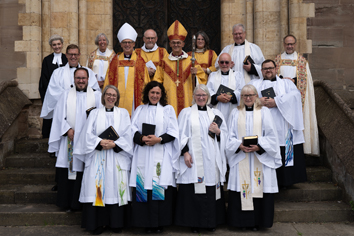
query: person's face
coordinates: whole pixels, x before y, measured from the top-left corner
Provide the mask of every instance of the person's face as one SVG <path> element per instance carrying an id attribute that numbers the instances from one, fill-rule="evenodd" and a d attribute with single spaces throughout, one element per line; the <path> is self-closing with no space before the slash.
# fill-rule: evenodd
<path id="1" fill-rule="evenodd" d="M 222 54 L 219 58 L 218 65 L 219 63 L 219 67 L 221 71 L 225 72 L 229 71 L 229 70 L 231 67 L 231 59 L 229 55 L 227 54 Z"/>
<path id="2" fill-rule="evenodd" d="M 255 102 L 257 97 L 258 97 L 258 94 L 251 90 L 248 90 L 244 92 L 241 96 L 244 103 L 247 107 L 251 107 Z"/>
<path id="3" fill-rule="evenodd" d="M 124 54 L 128 55 L 132 54 L 133 50 L 134 52 L 135 42 L 129 39 L 124 39 L 126 40 L 123 40 L 120 44 L 123 50 Z"/>
<path id="4" fill-rule="evenodd" d="M 290 36 L 288 37 L 284 40 L 283 46 L 284 44 L 284 50 L 285 50 L 287 54 L 292 54 L 296 49 L 296 43 L 294 38 Z"/>
<path id="5" fill-rule="evenodd" d="M 175 55 L 180 55 L 182 52 L 182 50 L 185 44 L 184 41 L 176 39 L 170 41 L 170 46 L 172 49 L 172 53 Z"/>
<path id="6" fill-rule="evenodd" d="M 271 62 L 267 62 L 269 63 L 264 63 L 261 70 L 262 70 L 262 74 L 264 78 L 264 79 L 268 80 L 272 80 L 276 76 L 275 67 L 273 63 Z"/>
<path id="7" fill-rule="evenodd" d="M 101 52 L 105 52 L 107 47 L 107 42 L 106 38 L 102 35 L 99 37 L 98 44 L 99 49 Z"/>
<path id="8" fill-rule="evenodd" d="M 116 104 L 117 98 L 117 94 L 115 90 L 111 88 L 108 88 L 106 91 L 104 98 L 105 102 L 105 106 L 106 108 L 110 108 L 114 107 L 115 102 Z"/>
<path id="9" fill-rule="evenodd" d="M 80 91 L 81 91 L 87 88 L 88 84 L 88 78 L 87 74 L 84 70 L 80 70 L 76 72 L 74 77 L 74 81 L 76 88 Z"/>
<path id="10" fill-rule="evenodd" d="M 69 65 L 73 67 L 76 67 L 77 66 L 79 62 L 80 56 L 79 50 L 75 48 L 76 49 L 69 49 L 67 53 L 66 52 L 66 56 L 68 60 Z"/>
<path id="11" fill-rule="evenodd" d="M 197 89 L 194 95 L 194 100 L 195 98 L 196 103 L 198 106 L 202 106 L 202 107 L 206 105 L 208 98 L 208 97 L 207 93 L 200 89 Z"/>
<path id="12" fill-rule="evenodd" d="M 205 46 L 205 40 L 202 35 L 198 35 L 197 40 L 196 38 L 197 42 L 197 48 L 199 49 L 203 49 Z"/>
<path id="13" fill-rule="evenodd" d="M 160 87 L 156 86 L 157 87 L 154 87 L 149 91 L 148 96 L 150 103 L 154 105 L 158 103 L 162 95 L 162 91 L 161 91 Z"/>
<path id="14" fill-rule="evenodd" d="M 246 34 L 247 33 L 242 30 L 242 27 L 236 27 L 233 31 L 233 39 L 236 44 L 242 44 L 245 40 Z"/>
<path id="15" fill-rule="evenodd" d="M 154 31 L 152 30 L 147 30 L 144 35 L 143 40 L 145 44 L 145 47 L 148 49 L 152 49 L 156 43 L 158 39 L 158 38 Z"/>
<path id="16" fill-rule="evenodd" d="M 59 40 L 53 40 L 51 46 L 52 48 L 55 53 L 61 53 L 61 51 L 63 47 L 63 45 L 61 41 Z"/>

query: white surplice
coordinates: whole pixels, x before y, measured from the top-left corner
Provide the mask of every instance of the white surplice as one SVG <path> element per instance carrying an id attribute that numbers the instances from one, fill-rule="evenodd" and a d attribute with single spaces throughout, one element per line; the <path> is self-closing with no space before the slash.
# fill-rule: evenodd
<path id="1" fill-rule="evenodd" d="M 250 50 L 250 55 L 253 60 L 255 63 L 254 65 L 256 70 L 259 76 L 251 75 L 250 76 L 250 80 L 259 79 L 262 73 L 261 70 L 261 65 L 264 60 L 265 60 L 262 52 L 260 48 L 256 44 L 250 43 L 249 42 Z M 241 72 L 244 76 L 245 71 L 243 68 L 243 62 L 245 58 L 245 45 L 236 45 L 238 46 L 234 46 L 233 52 L 231 56 L 231 60 L 233 61 L 235 65 L 232 69 L 235 71 Z M 219 65 L 218 64 L 219 58 L 222 53 L 229 53 L 230 47 L 234 45 L 235 44 L 231 44 L 229 45 L 228 45 L 222 50 L 217 59 L 215 65 L 216 68 L 219 69 Z"/>
<path id="2" fill-rule="evenodd" d="M 48 152 L 55 152 L 57 157 L 56 167 L 63 168 L 68 168 L 68 155 L 67 136 L 63 136 L 71 127 L 67 119 L 67 102 L 70 89 L 65 91 L 59 99 L 55 109 L 54 108 L 53 121 L 51 131 L 48 144 L 49 144 Z M 75 122 L 74 135 L 73 146 L 75 147 L 81 132 L 86 120 L 87 101 L 87 92 L 82 92 L 76 91 L 76 107 Z M 79 160 L 73 157 L 73 171 L 83 171 L 83 163 Z M 94 94 L 96 107 L 101 107 L 101 91 L 95 91 Z"/>
<path id="3" fill-rule="evenodd" d="M 226 166 L 225 147 L 227 135 L 227 125 L 223 116 L 219 110 L 211 108 L 212 112 L 220 117 L 223 121 L 220 128 L 221 131 L 220 136 L 220 143 L 216 139 L 213 139 L 208 135 L 209 127 L 211 123 L 207 111 L 203 111 L 199 110 L 200 134 L 201 140 L 204 175 L 205 179 L 204 180 L 206 186 L 215 186 L 218 182 L 225 183 Z M 192 139 L 192 121 L 193 117 L 191 116 L 192 110 L 191 106 L 182 110 L 178 117 L 180 141 L 180 147 L 181 151 L 187 144 L 189 148 L 189 153 L 193 159 L 194 164 L 195 162 L 195 154 L 193 150 Z M 183 184 L 198 183 L 197 168 L 193 163 L 191 168 L 188 168 L 184 160 L 184 156 L 178 156 L 177 159 L 173 160 L 173 166 L 179 166 L 177 173 L 177 184 Z M 215 146 L 213 142 L 217 142 Z"/>
<path id="4" fill-rule="evenodd" d="M 77 144 L 74 148 L 73 156 L 85 162 L 85 168 L 81 188 L 79 201 L 82 203 L 91 203 L 95 202 L 96 191 L 95 178 L 97 171 L 94 162 L 96 152 L 102 152 L 95 149 L 102 139 L 98 137 L 101 134 L 96 132 L 97 122 L 105 122 L 105 127 L 113 126 L 119 136 L 119 137 L 114 143 L 123 150 L 117 153 L 112 149 L 106 150 L 107 154 L 105 162 L 105 194 L 105 204 L 118 204 L 120 199 L 119 192 L 119 185 L 117 182 L 118 169 L 115 163 L 118 163 L 128 180 L 130 168 L 131 168 L 131 160 L 133 152 L 133 146 L 129 113 L 126 109 L 115 107 L 112 112 L 105 112 L 105 120 L 99 120 L 98 117 L 100 109 L 106 109 L 102 107 L 98 109 L 93 110 L 86 122 Z M 120 123 L 116 124 L 114 121 L 114 109 L 119 109 L 120 117 Z M 130 201 L 130 196 L 129 181 L 122 187 L 128 191 L 128 201 Z"/>
<path id="5" fill-rule="evenodd" d="M 304 137 L 305 141 L 304 146 L 304 153 L 309 154 L 318 155 L 320 154 L 319 145 L 319 139 L 317 123 L 315 104 L 315 99 L 313 82 L 311 73 L 310 71 L 308 62 L 306 62 L 306 66 L 307 82 L 305 98 L 303 110 L 304 132 Z M 297 76 L 296 66 L 286 66 L 284 65 L 280 67 L 280 74 L 284 77 L 288 77 L 293 78 Z M 285 52 L 281 54 L 281 58 L 283 59 L 298 60 L 298 55 L 296 51 L 294 53 L 288 54 Z"/>
<path id="6" fill-rule="evenodd" d="M 142 165 L 145 166 L 144 175 L 144 188 L 150 190 L 152 189 L 154 167 L 157 165 L 155 158 L 156 155 L 162 155 L 162 159 L 161 173 L 158 184 L 166 189 L 169 186 L 176 186 L 175 174 L 176 170 L 172 165 L 172 160 L 177 158 L 180 152 L 179 143 L 179 133 L 176 115 L 173 107 L 169 105 L 162 107 L 163 111 L 163 122 L 158 124 L 156 115 L 157 107 L 162 105 L 155 106 L 146 104 L 145 105 L 141 105 L 136 109 L 132 118 L 132 131 L 133 137 L 136 131 L 142 133 L 142 123 L 146 123 L 156 125 L 155 134 L 157 137 L 166 133 L 175 138 L 173 141 L 163 144 L 158 143 L 153 146 L 146 146 L 148 145 L 141 146 L 135 143 L 132 165 L 130 183 L 131 188 L 136 186 L 137 167 Z M 156 146 L 159 146 L 162 145 L 162 153 L 156 154 L 156 150 L 161 150 Z M 157 135 L 158 129 L 160 133 Z"/>
<path id="7" fill-rule="evenodd" d="M 276 127 L 274 123 L 273 118 L 268 108 L 264 107 L 261 109 L 262 119 L 262 135 L 258 137 L 258 144 L 266 151 L 261 155 L 255 152 L 249 154 L 249 158 L 251 178 L 252 180 L 254 177 L 254 170 L 253 168 L 254 158 L 258 158 L 262 165 L 263 169 L 263 193 L 274 193 L 278 192 L 276 169 L 282 165 Z M 229 126 L 229 133 L 225 148 L 228 161 L 230 167 L 228 183 L 228 190 L 240 192 L 242 190 L 240 180 L 239 164 L 247 155 L 241 150 L 237 153 L 235 153 L 242 142 L 242 137 L 239 137 L 238 132 L 238 122 L 240 110 L 234 109 L 230 115 Z M 246 111 L 246 135 L 248 136 L 253 135 L 253 111 Z M 252 194 L 254 189 L 253 182 L 251 180 Z"/>
<path id="8" fill-rule="evenodd" d="M 105 61 L 107 60 L 96 59 L 95 61 L 94 59 L 92 70 L 95 74 L 97 76 L 97 80 L 100 81 L 104 81 L 105 77 L 106 77 L 106 73 L 109 66 L 110 62 L 109 60 Z M 104 56 L 108 58 L 112 55 L 113 51 L 109 50 L 111 49 L 106 48 L 105 52 L 101 52 L 98 48 L 95 55 L 99 56 Z M 88 58 L 86 65 L 87 68 L 89 61 L 89 59 Z"/>
<path id="9" fill-rule="evenodd" d="M 213 107 L 217 109 L 223 114 L 226 124 L 228 123 L 228 119 L 231 112 L 239 103 L 240 99 L 240 95 L 242 87 L 245 85 L 243 75 L 241 72 L 233 72 L 230 70 L 228 75 L 223 75 L 219 72 L 221 71 L 213 72 L 209 75 L 207 86 L 211 96 L 215 95 L 220 85 L 221 84 L 234 90 L 233 94 L 234 93 L 236 97 L 237 101 L 237 104 L 232 104 L 231 102 L 227 103 L 218 102 L 216 106 Z M 233 78 L 229 77 L 231 73 L 233 73 Z M 233 84 L 235 88 L 231 88 L 230 84 Z M 218 76 L 221 76 L 221 80 L 218 79 Z M 231 83 L 230 79 L 234 79 L 233 83 L 232 81 Z"/>
<path id="10" fill-rule="evenodd" d="M 287 133 L 289 128 L 293 131 L 293 145 L 304 143 L 304 139 L 303 130 L 304 129 L 303 122 L 301 96 L 300 92 L 296 87 L 292 81 L 285 79 L 281 79 L 276 75 L 276 81 L 264 80 L 263 77 L 259 80 L 253 80 L 249 83 L 255 86 L 258 92 L 259 97 L 262 97 L 261 91 L 268 88 L 273 87 L 276 96 L 274 99 L 277 106 L 269 109 L 271 113 L 278 132 L 278 140 L 280 146 L 286 146 L 285 142 Z"/>
<path id="11" fill-rule="evenodd" d="M 57 104 L 58 100 L 64 91 L 71 88 L 71 87 L 75 86 L 74 81 L 74 72 L 77 68 L 70 68 L 69 63 L 67 63 L 64 67 L 60 67 L 54 70 L 47 88 L 44 101 L 43 102 L 40 118 L 50 119 L 53 118 L 53 111 Z M 100 91 L 100 89 L 96 79 L 95 74 L 91 69 L 85 67 L 89 72 L 89 77 L 88 86 L 96 90 Z"/>

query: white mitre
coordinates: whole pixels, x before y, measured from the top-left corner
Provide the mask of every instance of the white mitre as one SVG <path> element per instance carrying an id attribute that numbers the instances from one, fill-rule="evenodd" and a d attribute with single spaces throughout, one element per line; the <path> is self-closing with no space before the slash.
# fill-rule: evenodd
<path id="1" fill-rule="evenodd" d="M 122 27 L 120 28 L 118 32 L 117 37 L 119 41 L 120 42 L 121 42 L 126 39 L 130 39 L 135 42 L 137 37 L 137 33 L 133 27 L 129 24 L 128 23 L 124 23 Z"/>

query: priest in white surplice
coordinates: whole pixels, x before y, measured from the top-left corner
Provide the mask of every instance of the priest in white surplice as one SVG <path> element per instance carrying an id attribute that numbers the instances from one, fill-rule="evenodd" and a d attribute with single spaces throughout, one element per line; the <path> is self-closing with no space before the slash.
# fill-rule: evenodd
<path id="1" fill-rule="evenodd" d="M 267 106 L 270 110 L 277 128 L 278 134 L 278 140 L 282 157 L 282 167 L 277 169 L 277 177 L 279 187 L 286 187 L 296 183 L 303 182 L 307 180 L 305 161 L 303 147 L 304 140 L 303 131 L 303 121 L 301 101 L 301 94 L 294 84 L 290 80 L 284 79 L 280 79 L 275 72 L 275 61 L 267 59 L 262 64 L 262 72 L 263 78 L 249 82 L 256 87 L 263 106 Z M 275 95 L 274 99 L 272 98 L 262 96 L 262 91 L 269 88 L 273 88 Z"/>
<path id="2" fill-rule="evenodd" d="M 243 74 L 237 71 L 234 72 L 231 68 L 231 56 L 227 53 L 223 53 L 219 56 L 219 60 L 218 62 L 219 66 L 219 70 L 210 74 L 207 85 L 209 91 L 211 96 L 211 103 L 216 109 L 220 110 L 223 115 L 227 124 L 229 115 L 233 109 L 237 106 L 238 102 L 240 99 L 240 91 L 244 85 L 244 81 Z M 220 85 L 223 85 L 233 90 L 233 92 L 229 94 L 225 93 L 217 94 Z"/>
<path id="3" fill-rule="evenodd" d="M 78 68 L 74 74 L 75 86 L 72 88 L 64 92 L 59 99 L 53 115 L 53 123 L 49 139 L 49 145 L 48 152 L 55 152 L 57 157 L 56 166 L 57 169 L 56 174 L 57 174 L 56 178 L 58 187 L 57 200 L 57 206 L 61 207 L 63 210 L 80 209 L 81 207 L 78 200 L 80 189 L 83 167 L 83 163 L 72 156 L 72 152 L 75 145 L 86 120 L 87 114 L 86 110 L 100 106 L 100 99 L 101 95 L 100 91 L 95 91 L 90 87 L 88 85 L 88 71 L 84 68 Z"/>
<path id="4" fill-rule="evenodd" d="M 240 105 L 230 113 L 229 133 L 225 148 L 228 161 L 230 167 L 228 183 L 229 197 L 227 215 L 228 225 L 235 227 L 250 227 L 257 231 L 259 227 L 271 228 L 273 224 L 274 212 L 274 198 L 273 194 L 278 192 L 276 169 L 281 166 L 281 158 L 277 135 L 276 127 L 269 109 L 261 105 L 256 88 L 249 84 L 244 86 L 241 92 L 241 98 Z M 258 135 L 258 145 L 243 146 L 243 137 Z"/>
<path id="5" fill-rule="evenodd" d="M 225 53 L 229 53 L 234 64 L 233 68 L 232 66 L 233 71 L 237 71 L 243 73 L 246 85 L 250 80 L 259 79 L 261 75 L 261 64 L 264 60 L 264 57 L 260 48 L 255 44 L 251 43 L 246 40 L 246 33 L 245 28 L 243 24 L 235 24 L 233 27 L 233 32 L 232 32 L 234 43 L 229 45 L 224 48 L 220 54 Z M 244 60 L 247 56 L 252 57 L 244 65 Z M 214 66 L 218 69 L 219 67 L 218 62 L 217 64 L 218 58 Z"/>
<path id="6" fill-rule="evenodd" d="M 276 64 L 276 71 L 278 75 L 283 77 L 283 79 L 289 79 L 294 82 L 298 89 L 300 90 L 303 110 L 304 132 L 305 143 L 304 144 L 304 154 L 320 155 L 319 144 L 319 139 L 315 106 L 315 101 L 313 81 L 307 60 L 300 54 L 296 50 L 296 40 L 295 36 L 291 35 L 286 35 L 283 40 L 284 52 L 278 55 L 275 60 Z"/>
<path id="7" fill-rule="evenodd" d="M 69 62 L 63 67 L 61 67 L 55 70 L 52 75 L 48 86 L 43 104 L 41 113 L 40 117 L 42 118 L 49 119 L 53 117 L 53 111 L 56 106 L 58 100 L 64 91 L 73 87 L 74 87 L 74 71 L 82 65 L 79 64 L 80 54 L 80 48 L 76 45 L 72 44 L 67 47 L 66 52 L 66 56 Z M 91 69 L 84 67 L 89 71 L 89 77 L 88 86 L 96 90 L 100 90 L 96 79 L 95 74 Z"/>
<path id="8" fill-rule="evenodd" d="M 226 167 L 226 159 L 224 149 L 228 132 L 225 120 L 221 112 L 217 109 L 209 108 L 206 103 L 211 99 L 206 85 L 198 84 L 193 93 L 193 105 L 182 110 L 178 118 L 180 138 L 180 144 L 181 154 L 173 162 L 173 166 L 179 166 L 177 173 L 177 183 L 179 187 L 177 196 L 175 225 L 191 227 L 194 233 L 198 233 L 201 228 L 206 228 L 210 231 L 214 231 L 219 224 L 225 223 L 225 204 L 222 185 L 225 181 Z M 222 121 L 220 127 L 213 121 L 217 115 Z"/>

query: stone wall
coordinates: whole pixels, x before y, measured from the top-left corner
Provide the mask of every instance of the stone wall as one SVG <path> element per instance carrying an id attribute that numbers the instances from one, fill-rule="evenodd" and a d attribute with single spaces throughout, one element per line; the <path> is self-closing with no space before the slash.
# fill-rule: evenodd
<path id="1" fill-rule="evenodd" d="M 304 0 L 304 2 L 315 2 L 315 17 L 307 19 L 308 38 L 312 39 L 312 53 L 308 57 L 310 64 L 312 76 L 316 80 L 326 81 L 332 89 L 345 90 L 352 93 L 345 93 L 344 101 L 348 97 L 354 97 L 354 66 L 354 32 L 353 28 L 354 16 L 354 1 L 350 0 Z"/>

